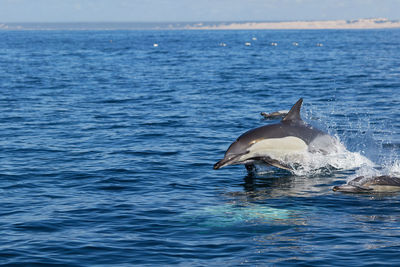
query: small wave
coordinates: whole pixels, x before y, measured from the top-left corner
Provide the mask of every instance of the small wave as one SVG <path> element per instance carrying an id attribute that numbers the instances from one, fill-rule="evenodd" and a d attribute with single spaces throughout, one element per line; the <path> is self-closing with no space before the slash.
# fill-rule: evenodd
<path id="1" fill-rule="evenodd" d="M 133 99 L 130 98 L 126 99 L 107 99 L 99 101 L 96 103 L 105 104 L 122 104 L 132 102 L 136 100 L 137 99 Z"/>
<path id="2" fill-rule="evenodd" d="M 36 221 L 28 222 L 18 223 L 14 225 L 15 229 L 21 230 L 23 231 L 42 232 L 53 232 L 58 231 L 62 228 L 54 221 L 46 220 L 38 220 L 40 221 Z"/>

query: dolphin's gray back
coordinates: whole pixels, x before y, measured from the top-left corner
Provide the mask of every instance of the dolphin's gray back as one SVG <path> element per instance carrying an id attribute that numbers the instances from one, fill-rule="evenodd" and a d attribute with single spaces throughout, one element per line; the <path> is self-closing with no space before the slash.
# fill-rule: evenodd
<path id="1" fill-rule="evenodd" d="M 235 148 L 241 147 L 242 149 L 247 146 L 263 139 L 282 138 L 290 136 L 296 137 L 304 141 L 308 146 L 316 137 L 327 134 L 306 124 L 301 118 L 300 114 L 300 110 L 303 100 L 304 99 L 300 98 L 291 109 L 288 113 L 282 120 L 280 123 L 269 125 L 264 126 L 250 130 L 240 136 L 230 147 L 236 143 Z"/>
<path id="2" fill-rule="evenodd" d="M 388 176 L 384 175 L 386 176 L 381 176 L 375 177 L 371 180 L 366 183 L 369 183 L 371 185 L 379 185 L 396 186 L 400 186 L 400 178 L 396 177 Z"/>
<path id="3" fill-rule="evenodd" d="M 256 141 L 260 141 L 264 139 L 281 138 L 291 136 L 296 137 L 304 141 L 308 146 L 317 136 L 327 136 L 327 134 L 317 129 L 313 128 L 302 121 L 283 121 L 276 124 L 268 125 L 256 128 L 248 131 L 243 134 L 234 142 L 230 146 L 224 155 L 236 155 L 245 153 L 249 147 Z"/>
<path id="4" fill-rule="evenodd" d="M 281 122 L 276 124 L 263 126 L 249 131 L 240 136 L 237 140 L 244 143 L 244 144 L 248 144 L 255 140 L 274 138 L 281 138 L 289 136 L 293 136 L 301 139 L 308 145 L 318 136 L 327 134 L 317 129 L 313 128 L 302 121 L 298 122 Z"/>

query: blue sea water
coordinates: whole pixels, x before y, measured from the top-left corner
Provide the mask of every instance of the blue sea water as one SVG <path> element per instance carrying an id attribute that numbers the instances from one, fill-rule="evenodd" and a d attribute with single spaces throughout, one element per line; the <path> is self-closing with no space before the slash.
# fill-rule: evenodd
<path id="1" fill-rule="evenodd" d="M 349 150 L 371 160 L 383 171 L 399 172 L 400 130 L 399 108 L 400 102 L 400 30 L 317 30 L 289 31 L 0 31 L 0 264 L 20 265 L 121 266 L 144 265 L 223 266 L 308 265 L 374 266 L 378 264 L 399 265 L 400 233 L 400 194 L 342 194 L 331 190 L 333 186 L 345 183 L 349 176 L 365 172 L 364 167 L 300 175 L 273 168 L 258 176 L 249 176 L 243 166 L 231 166 L 215 171 L 212 166 L 239 135 L 250 129 L 273 122 L 263 120 L 259 112 L 289 109 L 300 97 L 304 98 L 302 115 L 307 122 L 339 138 Z"/>

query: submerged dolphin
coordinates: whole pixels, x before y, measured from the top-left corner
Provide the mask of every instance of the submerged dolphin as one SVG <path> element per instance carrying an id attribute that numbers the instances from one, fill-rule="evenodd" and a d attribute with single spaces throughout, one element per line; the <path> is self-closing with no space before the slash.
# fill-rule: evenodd
<path id="1" fill-rule="evenodd" d="M 282 118 L 287 115 L 289 111 L 287 110 L 280 110 L 282 111 L 278 111 L 269 113 L 265 112 L 261 112 L 261 115 L 266 119 L 278 119 Z"/>
<path id="2" fill-rule="evenodd" d="M 251 168 L 255 163 L 262 163 L 289 170 L 293 169 L 293 164 L 297 162 L 291 162 L 292 158 L 307 152 L 313 153 L 318 152 L 326 154 L 332 151 L 338 141 L 327 134 L 305 123 L 301 118 L 300 111 L 303 100 L 304 99 L 300 98 L 280 123 L 273 124 L 264 126 L 250 130 L 241 135 L 236 141 L 232 143 L 226 152 L 224 158 L 219 161 L 214 165 L 214 170 L 228 165 L 241 164 L 245 164 L 247 168 Z"/>
<path id="3" fill-rule="evenodd" d="M 391 176 L 384 175 L 384 176 L 367 177 L 361 176 L 357 177 L 346 184 L 338 186 L 334 186 L 331 190 L 335 191 L 351 193 L 371 193 L 392 192 L 396 192 L 400 191 L 400 178 Z"/>

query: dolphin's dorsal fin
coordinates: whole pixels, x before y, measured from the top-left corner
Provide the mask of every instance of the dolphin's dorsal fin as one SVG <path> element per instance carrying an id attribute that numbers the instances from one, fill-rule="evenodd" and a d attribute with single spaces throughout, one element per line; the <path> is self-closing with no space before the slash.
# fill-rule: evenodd
<path id="1" fill-rule="evenodd" d="M 300 111 L 303 100 L 303 98 L 300 98 L 293 106 L 288 113 L 282 120 L 283 121 L 301 121 Z"/>

